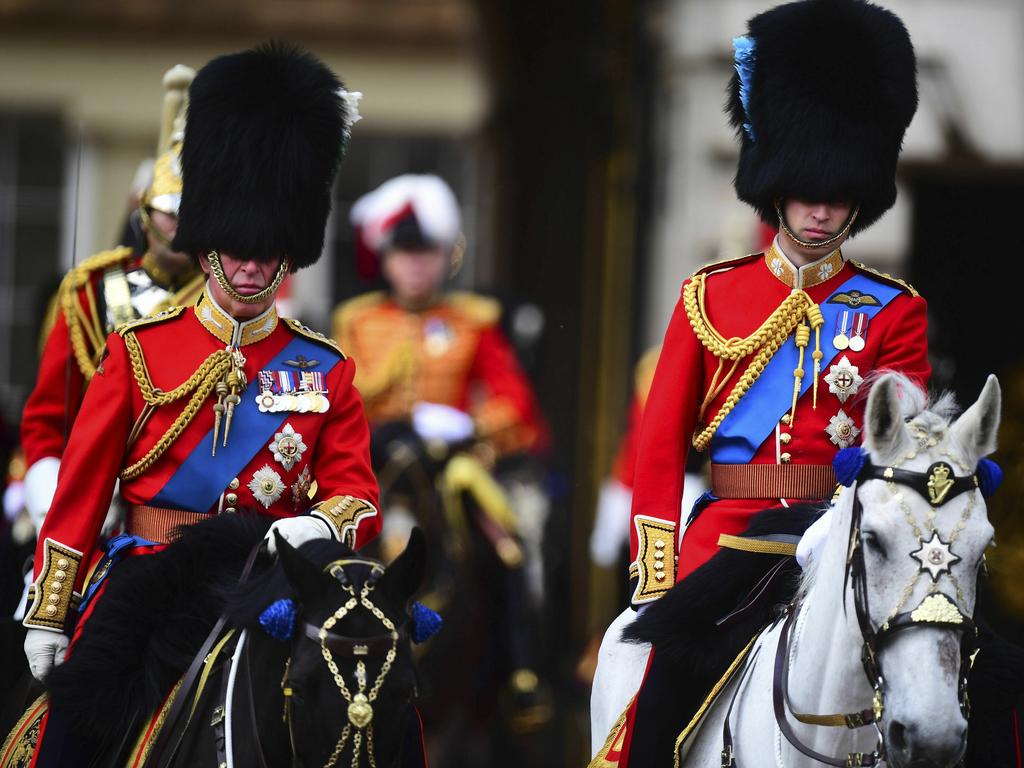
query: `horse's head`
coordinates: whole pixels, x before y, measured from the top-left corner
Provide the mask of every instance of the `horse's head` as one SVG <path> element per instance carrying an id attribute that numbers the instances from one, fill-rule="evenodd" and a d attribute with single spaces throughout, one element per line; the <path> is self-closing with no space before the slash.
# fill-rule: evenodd
<path id="1" fill-rule="evenodd" d="M 854 613 L 866 642 L 865 668 L 876 687 L 876 711 L 881 709 L 880 731 L 884 735 L 889 763 L 902 768 L 917 766 L 952 766 L 958 762 L 965 748 L 967 703 L 965 681 L 975 646 L 976 629 L 973 623 L 977 577 L 993 534 L 982 492 L 988 467 L 978 462 L 995 449 L 1000 407 L 1000 390 L 996 377 L 989 377 L 978 400 L 957 419 L 952 420 L 952 401 L 944 400 L 927 410 L 924 394 L 903 376 L 887 375 L 877 380 L 867 403 L 863 465 L 853 489 L 849 557 Z"/>
<path id="2" fill-rule="evenodd" d="M 290 658 L 282 684 L 291 731 L 293 753 L 302 766 L 394 764 L 411 712 L 416 690 L 416 677 L 410 645 L 411 621 L 406 605 L 422 585 L 425 561 L 425 542 L 422 532 L 415 528 L 404 552 L 387 568 L 344 549 L 336 559 L 316 564 L 279 537 L 277 544 L 280 562 L 298 600 Z"/>

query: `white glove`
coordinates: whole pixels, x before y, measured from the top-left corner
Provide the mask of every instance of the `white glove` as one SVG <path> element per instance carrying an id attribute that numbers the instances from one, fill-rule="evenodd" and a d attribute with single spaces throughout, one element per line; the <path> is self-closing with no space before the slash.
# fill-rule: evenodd
<path id="1" fill-rule="evenodd" d="M 797 545 L 796 557 L 798 564 L 805 569 L 812 558 L 819 554 L 826 540 L 832 522 L 833 510 L 831 506 L 806 530 Z"/>
<path id="2" fill-rule="evenodd" d="M 632 490 L 616 480 L 608 479 L 603 482 L 600 488 L 594 525 L 589 542 L 590 556 L 595 564 L 602 567 L 610 567 L 614 565 L 622 547 L 628 545 L 631 514 Z"/>
<path id="3" fill-rule="evenodd" d="M 431 403 L 421 402 L 414 405 L 412 411 L 412 424 L 418 435 L 425 440 L 441 440 L 449 444 L 460 442 L 469 438 L 473 435 L 475 427 L 472 418 L 464 412 L 446 405 Z"/>
<path id="4" fill-rule="evenodd" d="M 308 515 L 298 516 L 298 517 L 279 519 L 272 524 L 265 537 L 268 547 L 268 552 L 272 555 L 276 555 L 276 540 L 274 536 L 276 530 L 291 546 L 296 548 L 307 541 L 319 538 L 330 539 L 334 538 L 331 527 L 324 520 Z"/>
<path id="5" fill-rule="evenodd" d="M 31 628 L 27 632 L 24 644 L 24 649 L 31 673 L 36 679 L 42 681 L 52 668 L 63 663 L 69 643 L 69 638 L 61 632 Z"/>
<path id="6" fill-rule="evenodd" d="M 32 464 L 25 473 L 24 484 L 25 505 L 35 526 L 37 533 L 41 530 L 42 523 L 50 507 L 55 493 L 60 463 L 59 459 L 55 457 L 46 457 Z"/>

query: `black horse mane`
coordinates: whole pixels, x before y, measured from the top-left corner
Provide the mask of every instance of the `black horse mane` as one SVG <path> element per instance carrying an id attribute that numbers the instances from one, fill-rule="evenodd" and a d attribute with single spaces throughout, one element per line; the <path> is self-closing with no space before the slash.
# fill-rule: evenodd
<path id="1" fill-rule="evenodd" d="M 802 569 L 793 560 L 772 584 L 760 607 L 723 626 L 716 625 L 717 621 L 740 605 L 768 569 L 777 563 L 781 556 L 721 549 L 712 558 L 644 610 L 623 634 L 625 641 L 654 644 L 660 659 L 668 661 L 681 673 L 711 685 L 745 645 L 771 618 L 778 605 L 786 603 L 796 593 Z M 788 534 L 800 536 L 823 511 L 822 504 L 796 504 L 789 507 L 768 509 L 754 516 L 744 535 Z"/>
<path id="2" fill-rule="evenodd" d="M 68 716 L 73 731 L 93 755 L 117 748 L 124 738 L 133 739 L 142 720 L 155 710 L 184 673 L 219 616 L 225 612 L 232 626 L 257 628 L 259 614 L 277 598 L 296 598 L 280 566 L 266 554 L 258 557 L 248 582 L 239 588 L 237 581 L 252 548 L 264 538 L 270 522 L 268 518 L 223 515 L 180 530 L 173 544 L 157 554 L 126 558 L 113 569 L 104 591 L 66 663 L 55 668 L 45 681 L 53 707 Z M 317 566 L 353 553 L 346 545 L 330 541 L 314 541 L 305 543 L 299 551 Z"/>

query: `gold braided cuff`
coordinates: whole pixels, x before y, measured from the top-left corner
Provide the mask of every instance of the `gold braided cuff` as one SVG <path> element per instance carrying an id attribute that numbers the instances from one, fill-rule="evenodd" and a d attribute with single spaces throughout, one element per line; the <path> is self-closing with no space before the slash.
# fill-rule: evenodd
<path id="1" fill-rule="evenodd" d="M 30 604 L 23 623 L 26 627 L 60 631 L 64 631 L 70 609 L 80 603 L 81 597 L 74 592 L 75 579 L 82 563 L 83 555 L 78 551 L 47 538 L 44 543 L 43 565 L 40 571 L 40 575 L 29 594 Z"/>
<path id="2" fill-rule="evenodd" d="M 657 518 L 638 515 L 633 517 L 638 539 L 637 559 L 630 565 L 630 576 L 638 577 L 638 583 L 632 597 L 632 603 L 639 604 L 653 601 L 669 590 L 675 583 L 677 561 L 675 549 L 675 523 Z"/>
<path id="3" fill-rule="evenodd" d="M 355 550 L 357 539 L 357 529 L 362 520 L 378 515 L 377 509 L 367 501 L 351 496 L 336 496 L 325 500 L 315 505 L 311 511 L 312 515 L 321 519 L 328 523 L 336 539 L 343 542 Z"/>

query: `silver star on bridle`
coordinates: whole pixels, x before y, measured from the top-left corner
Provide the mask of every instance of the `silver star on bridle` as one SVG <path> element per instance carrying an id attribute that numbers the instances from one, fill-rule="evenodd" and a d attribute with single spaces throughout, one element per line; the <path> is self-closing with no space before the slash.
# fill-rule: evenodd
<path id="1" fill-rule="evenodd" d="M 942 574 L 949 572 L 954 564 L 959 562 L 961 558 L 951 551 L 949 543 L 943 541 L 937 532 L 933 531 L 931 539 L 927 541 L 921 540 L 919 549 L 911 553 L 912 557 L 920 562 L 922 571 L 928 571 L 933 581 L 937 581 Z"/>

